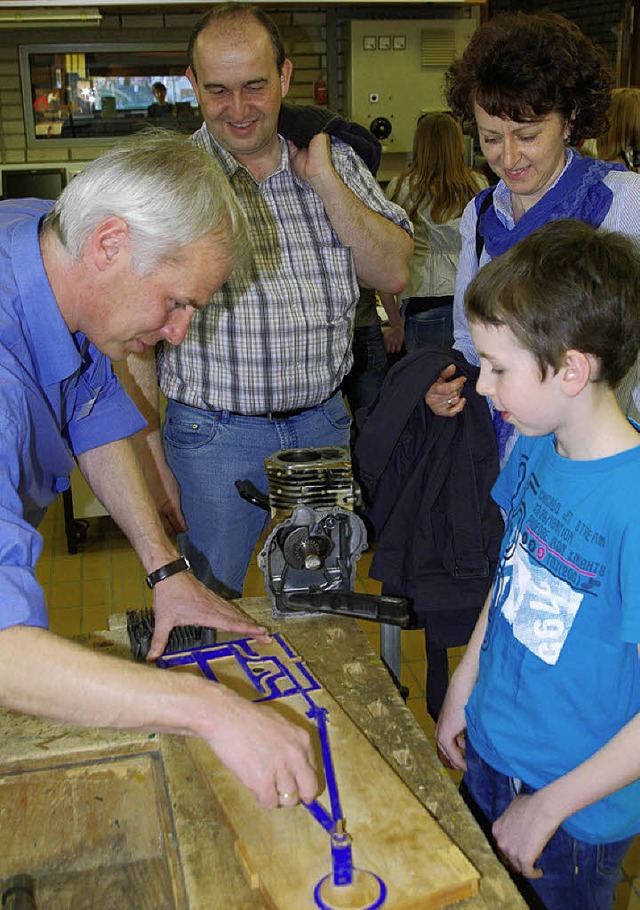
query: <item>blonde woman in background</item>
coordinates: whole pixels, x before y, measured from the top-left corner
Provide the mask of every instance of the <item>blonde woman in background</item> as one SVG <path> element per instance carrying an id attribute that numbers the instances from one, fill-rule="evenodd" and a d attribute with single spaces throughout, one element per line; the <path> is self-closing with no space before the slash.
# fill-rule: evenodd
<path id="1" fill-rule="evenodd" d="M 613 91 L 610 108 L 608 112 L 609 126 L 608 130 L 597 138 L 596 145 L 596 157 L 606 161 L 614 161 L 624 164 L 627 169 L 631 171 L 640 172 L 640 88 L 621 88 Z"/>
<path id="2" fill-rule="evenodd" d="M 427 113 L 419 119 L 415 131 L 411 164 L 400 174 L 390 180 L 386 197 L 404 207 L 414 227 L 414 253 L 409 265 L 410 273 L 409 280 L 402 294 L 401 312 L 405 320 L 405 345 L 409 353 L 427 342 L 450 348 L 453 342 L 453 327 L 452 310 L 455 281 L 461 247 L 459 228 L 461 215 L 466 205 L 486 184 L 486 180 L 465 164 L 463 134 L 459 125 L 449 113 Z M 381 301 L 392 306 L 395 296 L 381 293 Z"/>

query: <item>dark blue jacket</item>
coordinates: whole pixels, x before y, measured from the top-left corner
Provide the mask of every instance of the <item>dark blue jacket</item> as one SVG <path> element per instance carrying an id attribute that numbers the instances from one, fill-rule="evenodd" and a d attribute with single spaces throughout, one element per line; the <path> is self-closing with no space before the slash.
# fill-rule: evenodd
<path id="1" fill-rule="evenodd" d="M 443 611 L 443 629 L 446 633 L 446 615 L 452 611 L 465 611 L 456 619 L 468 628 L 451 636 L 464 641 L 441 641 L 443 645 L 463 644 L 486 597 L 493 578 L 503 530 L 502 518 L 490 492 L 499 470 L 497 447 L 490 414 L 485 398 L 478 395 L 474 386 L 479 372 L 459 352 L 428 346 L 400 360 L 388 373 L 376 403 L 358 413 L 359 434 L 354 456 L 366 504 L 366 515 L 375 531 L 376 545 L 370 575 L 383 582 L 385 592 L 411 597 L 418 617 L 424 621 L 427 612 L 431 629 L 434 611 Z M 446 418 L 435 416 L 423 401 L 426 392 L 450 362 L 467 378 L 463 392 L 468 402 L 459 416 Z"/>

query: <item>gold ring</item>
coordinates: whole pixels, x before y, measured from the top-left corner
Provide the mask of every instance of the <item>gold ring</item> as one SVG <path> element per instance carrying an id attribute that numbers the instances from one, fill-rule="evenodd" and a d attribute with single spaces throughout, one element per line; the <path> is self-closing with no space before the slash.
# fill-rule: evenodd
<path id="1" fill-rule="evenodd" d="M 447 405 L 450 406 L 454 403 L 454 399 L 452 398 L 451 398 L 446 401 Z"/>

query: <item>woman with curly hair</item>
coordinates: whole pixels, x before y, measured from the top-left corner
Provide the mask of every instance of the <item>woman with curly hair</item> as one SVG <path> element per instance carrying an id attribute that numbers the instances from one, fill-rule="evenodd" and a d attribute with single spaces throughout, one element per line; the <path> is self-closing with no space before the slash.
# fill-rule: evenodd
<path id="1" fill-rule="evenodd" d="M 390 180 L 386 195 L 405 209 L 414 227 L 414 252 L 409 267 L 409 280 L 402 294 L 406 351 L 411 352 L 426 342 L 449 348 L 453 342 L 453 296 L 461 246 L 460 219 L 465 206 L 487 182 L 465 164 L 463 135 L 460 125 L 447 113 L 433 112 L 421 116 L 415 129 L 411 164 L 400 174 Z M 382 300 L 394 301 L 393 295 L 380 294 Z"/>
<path id="2" fill-rule="evenodd" d="M 582 220 L 594 226 L 632 236 L 640 242 L 640 176 L 623 170 L 618 164 L 580 156 L 573 147 L 586 136 L 598 135 L 606 129 L 612 79 L 604 53 L 575 24 L 553 12 L 530 14 L 518 12 L 497 15 L 475 31 L 462 57 L 452 64 L 446 76 L 447 99 L 454 115 L 475 121 L 482 153 L 499 179 L 497 186 L 483 191 L 467 206 L 461 221 L 462 249 L 454 299 L 454 345 L 472 365 L 479 362 L 469 331 L 464 308 L 464 294 L 478 268 L 548 221 L 567 217 Z M 454 378 L 455 370 L 452 364 L 429 390 L 425 400 L 433 412 L 441 416 L 455 416 L 464 409 L 463 378 Z M 514 441 L 513 429 L 497 411 L 494 416 L 501 459 L 504 463 Z M 636 370 L 617 392 L 623 407 L 628 414 Z"/>
<path id="3" fill-rule="evenodd" d="M 517 449 L 521 471 L 513 496 L 508 526 L 519 533 L 502 543 L 511 565 L 496 583 L 466 655 L 449 686 L 436 728 L 436 741 L 444 762 L 465 771 L 464 788 L 469 804 L 510 865 L 530 908 L 600 910 L 612 907 L 622 862 L 636 828 L 632 807 L 624 818 L 605 801 L 612 779 L 588 790 L 604 764 L 618 772 L 615 762 L 603 756 L 615 732 L 611 719 L 630 709 L 631 692 L 613 685 L 599 703 L 585 703 L 585 693 L 570 683 L 572 654 L 580 650 L 587 665 L 591 657 L 584 623 L 592 621 L 595 599 L 586 595 L 619 588 L 609 580 L 617 565 L 614 551 L 600 562 L 584 559 L 584 542 L 605 552 L 617 522 L 595 521 L 588 527 L 552 498 L 536 470 L 523 479 L 522 448 Z M 599 134 L 605 129 L 611 79 L 602 53 L 571 23 L 554 13 L 516 14 L 498 16 L 477 30 L 463 56 L 448 71 L 448 100 L 455 114 L 474 118 L 486 161 L 500 179 L 493 191 L 483 191 L 465 209 L 461 225 L 463 243 L 454 301 L 455 348 L 505 388 L 521 388 L 522 369 L 492 335 L 484 352 L 473 349 L 463 299 L 473 276 L 490 260 L 500 256 L 547 222 L 572 218 L 604 231 L 625 233 L 640 243 L 640 177 L 618 164 L 581 156 L 571 147 L 587 135 Z M 571 408 L 537 397 L 538 416 L 549 407 L 563 427 L 576 426 L 575 351 L 569 343 L 560 367 L 541 376 L 541 387 L 560 382 Z M 462 383 L 449 367 L 427 393 L 427 403 L 438 415 L 459 414 L 464 406 Z M 631 674 L 637 677 L 637 640 L 619 613 L 601 641 L 611 653 L 625 644 Z M 580 456 L 554 451 L 560 476 L 571 456 L 607 477 L 611 461 L 629 454 L 603 457 L 587 431 Z M 595 299 L 602 301 L 602 277 L 574 258 L 585 287 L 580 304 L 594 315 Z M 514 419 L 509 410 L 493 412 L 501 458 L 509 453 Z M 586 821 L 579 804 L 566 799 L 576 780 L 590 798 Z M 587 339 L 584 384 L 602 382 Z M 484 712 L 472 697 L 476 680 L 490 669 Z M 544 715 L 544 696 L 549 697 L 549 719 L 556 711 L 563 721 L 542 725 L 534 720 Z M 572 267 L 566 248 L 556 259 L 557 270 Z M 500 272 L 498 261 L 490 266 L 495 290 Z M 535 573 L 536 564 L 549 570 L 543 582 Z M 565 335 L 559 308 L 558 337 Z M 525 278 L 519 302 L 530 285 Z M 534 319 L 530 332 L 542 331 Z M 475 658 L 484 653 L 483 670 Z"/>

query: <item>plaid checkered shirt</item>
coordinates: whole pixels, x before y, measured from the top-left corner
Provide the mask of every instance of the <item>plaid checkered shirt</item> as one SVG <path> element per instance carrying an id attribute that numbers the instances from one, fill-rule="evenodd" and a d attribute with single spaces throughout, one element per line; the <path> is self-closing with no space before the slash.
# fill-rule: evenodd
<path id="1" fill-rule="evenodd" d="M 219 162 L 249 219 L 251 242 L 250 265 L 243 270 L 237 270 L 214 296 L 209 306 L 195 315 L 183 344 L 174 347 L 163 342 L 158 351 L 157 365 L 161 389 L 167 397 L 201 409 L 226 410 L 249 415 L 311 407 L 327 399 L 340 383 L 352 364 L 351 345 L 355 307 L 359 291 L 351 249 L 339 242 L 317 193 L 291 169 L 287 145 L 280 137 L 282 152 L 280 167 L 259 185 L 236 159 L 217 144 L 204 124 L 193 139 Z M 364 164 L 347 144 L 332 138 L 332 162 L 341 179 L 367 206 L 412 233 L 405 211 L 388 200 Z"/>

